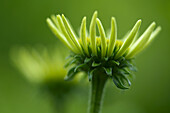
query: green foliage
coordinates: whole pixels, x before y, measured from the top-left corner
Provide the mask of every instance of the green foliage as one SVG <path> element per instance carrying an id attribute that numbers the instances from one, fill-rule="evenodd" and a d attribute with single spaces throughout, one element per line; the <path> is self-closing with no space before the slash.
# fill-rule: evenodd
<path id="1" fill-rule="evenodd" d="M 118 88 L 123 89 L 128 89 L 131 84 L 130 80 L 129 79 L 132 71 L 136 71 L 136 67 L 134 66 L 132 60 L 134 59 L 128 60 L 123 57 L 123 56 L 116 60 L 114 56 L 108 57 L 110 58 L 105 58 L 102 60 L 98 57 L 95 56 L 89 57 L 82 55 L 74 55 L 70 58 L 72 59 L 65 65 L 72 67 L 68 72 L 67 76 L 66 76 L 65 80 L 71 80 L 78 72 L 83 71 L 87 74 L 89 81 L 91 81 L 95 71 L 99 71 L 99 73 L 102 69 L 108 77 L 108 78 L 112 79 L 114 83 Z"/>

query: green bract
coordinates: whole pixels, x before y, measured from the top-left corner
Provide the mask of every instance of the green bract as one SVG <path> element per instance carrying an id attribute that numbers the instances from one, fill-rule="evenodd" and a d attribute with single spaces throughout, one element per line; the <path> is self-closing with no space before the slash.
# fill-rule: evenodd
<path id="1" fill-rule="evenodd" d="M 66 64 L 66 67 L 71 65 L 72 68 L 69 70 L 67 75 L 65 79 L 68 80 L 72 79 L 78 72 L 83 71 L 87 73 L 89 78 L 89 80 L 91 80 L 94 72 L 103 70 L 107 76 L 113 79 L 113 81 L 117 87 L 123 89 L 127 89 L 130 84 L 131 84 L 129 80 L 130 71 L 135 71 L 136 69 L 133 64 L 132 61 L 134 59 L 135 55 L 148 46 L 150 42 L 154 39 L 156 35 L 160 32 L 161 28 L 160 26 L 155 30 L 154 30 L 156 25 L 155 22 L 151 23 L 151 24 L 141 36 L 136 40 L 136 37 L 139 30 L 141 24 L 141 20 L 138 20 L 132 29 L 124 39 L 125 40 L 118 40 L 117 37 L 117 28 L 116 21 L 114 17 L 111 18 L 111 32 L 109 36 L 106 36 L 105 31 L 101 22 L 97 17 L 97 11 L 95 11 L 92 18 L 90 25 L 89 31 L 89 35 L 87 35 L 86 24 L 86 17 L 83 18 L 81 25 L 80 32 L 80 36 L 79 38 L 75 35 L 66 18 L 62 14 L 62 18 L 60 15 L 54 16 L 52 16 L 52 19 L 48 18 L 47 17 L 47 22 L 49 26 L 53 32 L 72 52 L 70 56 L 71 61 Z M 99 32 L 100 36 L 96 36 L 96 25 L 97 25 Z"/>

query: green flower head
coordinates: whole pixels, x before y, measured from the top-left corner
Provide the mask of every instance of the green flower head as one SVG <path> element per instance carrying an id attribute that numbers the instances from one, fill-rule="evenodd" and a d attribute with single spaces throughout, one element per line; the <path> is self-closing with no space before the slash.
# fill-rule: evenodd
<path id="1" fill-rule="evenodd" d="M 71 65 L 73 67 L 69 71 L 66 77 L 66 81 L 72 79 L 78 72 L 83 71 L 87 73 L 90 81 L 95 71 L 100 71 L 105 73 L 108 77 L 113 79 L 113 81 L 117 87 L 123 89 L 127 89 L 131 84 L 129 80 L 130 71 L 134 71 L 136 70 L 132 62 L 132 61 L 136 55 L 149 45 L 151 41 L 155 38 L 158 33 L 160 32 L 161 28 L 160 26 L 155 29 L 156 24 L 155 22 L 151 23 L 151 24 L 139 38 L 137 38 L 139 29 L 141 24 L 141 20 L 138 20 L 130 32 L 122 39 L 117 39 L 117 27 L 116 20 L 113 16 L 111 19 L 111 25 L 110 34 L 107 36 L 101 22 L 97 16 L 97 11 L 95 11 L 92 18 L 90 25 L 89 32 L 87 32 L 86 23 L 86 17 L 83 18 L 80 29 L 80 35 L 81 36 L 77 37 L 71 26 L 63 14 L 61 15 L 51 16 L 51 19 L 47 17 L 47 22 L 49 26 L 52 31 L 57 37 L 59 39 L 72 51 L 72 54 L 70 55 L 71 59 L 66 65 L 66 67 Z M 96 25 L 97 25 L 100 36 L 96 36 Z"/>
<path id="2" fill-rule="evenodd" d="M 64 80 L 63 82 L 64 76 L 65 76 L 67 72 L 66 69 L 63 68 L 65 60 L 65 57 L 68 55 L 62 51 L 64 51 L 66 50 L 59 47 L 51 50 L 43 46 L 38 46 L 37 48 L 27 47 L 17 47 L 12 49 L 11 54 L 11 58 L 16 67 L 20 70 L 25 77 L 31 82 L 39 84 L 57 83 L 61 83 L 64 82 L 63 85 L 65 82 Z M 74 82 L 77 81 L 76 79 Z M 60 49 L 60 53 L 59 51 Z"/>

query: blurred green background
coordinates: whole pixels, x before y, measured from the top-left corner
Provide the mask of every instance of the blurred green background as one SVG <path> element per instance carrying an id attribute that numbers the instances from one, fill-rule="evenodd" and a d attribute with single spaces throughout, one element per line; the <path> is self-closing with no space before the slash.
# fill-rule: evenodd
<path id="1" fill-rule="evenodd" d="M 111 16 L 116 17 L 118 28 L 118 36 L 119 38 L 123 37 L 128 30 L 130 30 L 137 20 L 142 18 L 143 22 L 141 28 L 141 33 L 147 28 L 152 21 L 156 21 L 157 25 L 161 25 L 162 29 L 161 33 L 159 35 L 148 48 L 144 52 L 137 56 L 136 62 L 138 69 L 131 88 L 125 91 L 118 90 L 112 83 L 108 83 L 106 91 L 104 104 L 103 113 L 170 113 L 170 72 L 169 68 L 170 60 L 170 36 L 170 0 L 102 0 L 86 0 L 82 1 L 78 0 L 9 0 L 1 0 L 0 7 L 0 24 L 0 39 L 1 37 L 0 46 L 0 113 L 53 113 L 51 106 L 47 98 L 39 95 L 36 87 L 27 82 L 20 72 L 18 72 L 12 64 L 9 57 L 9 52 L 11 48 L 17 45 L 22 46 L 30 45 L 33 46 L 37 44 L 42 44 L 46 46 L 55 45 L 60 43 L 51 32 L 46 24 L 46 18 L 52 14 L 59 14 L 63 13 L 71 22 L 74 28 L 78 31 L 83 16 L 87 16 L 87 22 L 89 25 L 92 14 L 96 10 L 98 10 L 100 18 L 104 25 L 105 29 L 110 28 L 110 20 Z M 86 113 L 88 104 L 87 100 L 89 87 L 84 87 L 83 90 L 74 92 L 67 98 L 67 109 L 68 113 Z"/>

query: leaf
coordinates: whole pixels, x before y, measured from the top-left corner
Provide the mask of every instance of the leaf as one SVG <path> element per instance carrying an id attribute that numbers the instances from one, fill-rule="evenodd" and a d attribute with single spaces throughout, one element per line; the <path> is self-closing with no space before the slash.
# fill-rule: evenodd
<path id="1" fill-rule="evenodd" d="M 72 59 L 74 60 L 71 60 L 64 65 L 65 69 L 66 68 L 77 61 L 77 59 Z"/>
<path id="2" fill-rule="evenodd" d="M 128 87 L 124 86 L 124 85 L 120 79 L 120 78 L 117 77 L 119 76 L 114 76 L 116 75 L 112 76 L 112 79 L 114 83 L 118 88 L 123 89 L 128 89 Z"/>
<path id="3" fill-rule="evenodd" d="M 128 75 L 131 74 L 127 69 L 123 68 L 124 69 L 120 69 L 119 72 L 120 73 L 124 75 L 125 73 L 125 75 L 128 74 Z"/>
<path id="4" fill-rule="evenodd" d="M 89 81 L 91 81 L 93 76 L 93 72 L 97 69 L 92 69 L 94 70 L 89 70 L 88 73 L 88 77 Z"/>
<path id="5" fill-rule="evenodd" d="M 116 64 L 118 66 L 121 64 L 117 61 L 112 60 L 112 63 Z"/>
<path id="6" fill-rule="evenodd" d="M 73 54 L 70 55 L 65 58 L 65 60 L 66 60 L 74 56 Z"/>
<path id="7" fill-rule="evenodd" d="M 72 80 L 77 73 L 78 72 L 74 72 L 75 67 L 72 68 L 68 71 L 67 76 L 63 79 L 67 81 L 68 81 Z"/>
<path id="8" fill-rule="evenodd" d="M 129 86 L 131 86 L 131 83 L 129 79 L 125 76 L 123 76 L 124 80 L 128 83 Z"/>
<path id="9" fill-rule="evenodd" d="M 130 80 L 129 80 L 125 74 L 121 74 L 119 77 L 120 79 L 123 83 L 124 86 L 126 83 L 130 86 L 131 84 Z"/>
<path id="10" fill-rule="evenodd" d="M 112 76 L 112 68 L 104 68 L 103 66 L 103 68 L 108 76 Z"/>
<path id="11" fill-rule="evenodd" d="M 129 79 L 128 80 L 127 75 L 128 75 L 132 74 L 126 69 L 121 69 L 123 70 L 119 70 L 118 74 L 120 79 L 123 83 L 121 84 L 125 85 L 125 83 L 129 83 L 128 84 L 130 87 L 131 83 Z M 125 81 L 127 82 L 124 82 Z"/>
<path id="12" fill-rule="evenodd" d="M 95 60 L 92 64 L 92 67 L 96 67 L 102 64 L 100 63 L 95 63 Z"/>
<path id="13" fill-rule="evenodd" d="M 81 64 L 75 67 L 74 72 L 75 72 L 80 68 L 86 65 L 87 64 L 82 63 L 84 64 Z"/>
<path id="14" fill-rule="evenodd" d="M 114 66 L 119 66 L 120 64 L 118 61 L 110 60 L 108 64 L 113 67 Z"/>
<path id="15" fill-rule="evenodd" d="M 132 67 L 133 67 L 132 63 L 129 61 L 126 60 L 120 63 L 122 64 L 118 67 L 122 68 L 129 67 L 127 68 Z"/>
<path id="16" fill-rule="evenodd" d="M 87 63 L 91 61 L 93 59 L 91 58 L 86 57 L 84 61 L 84 63 Z"/>
<path id="17" fill-rule="evenodd" d="M 129 70 L 136 72 L 137 72 L 137 68 L 134 66 L 132 66 L 128 68 L 131 69 Z"/>
<path id="18" fill-rule="evenodd" d="M 110 58 L 106 57 L 104 59 L 105 61 L 109 61 L 107 60 Z"/>
<path id="19" fill-rule="evenodd" d="M 122 56 L 117 59 L 120 63 L 121 62 L 126 61 L 124 60 L 126 59 Z"/>
<path id="20" fill-rule="evenodd" d="M 80 55 L 75 55 L 74 58 L 78 59 L 82 59 L 82 56 Z"/>

